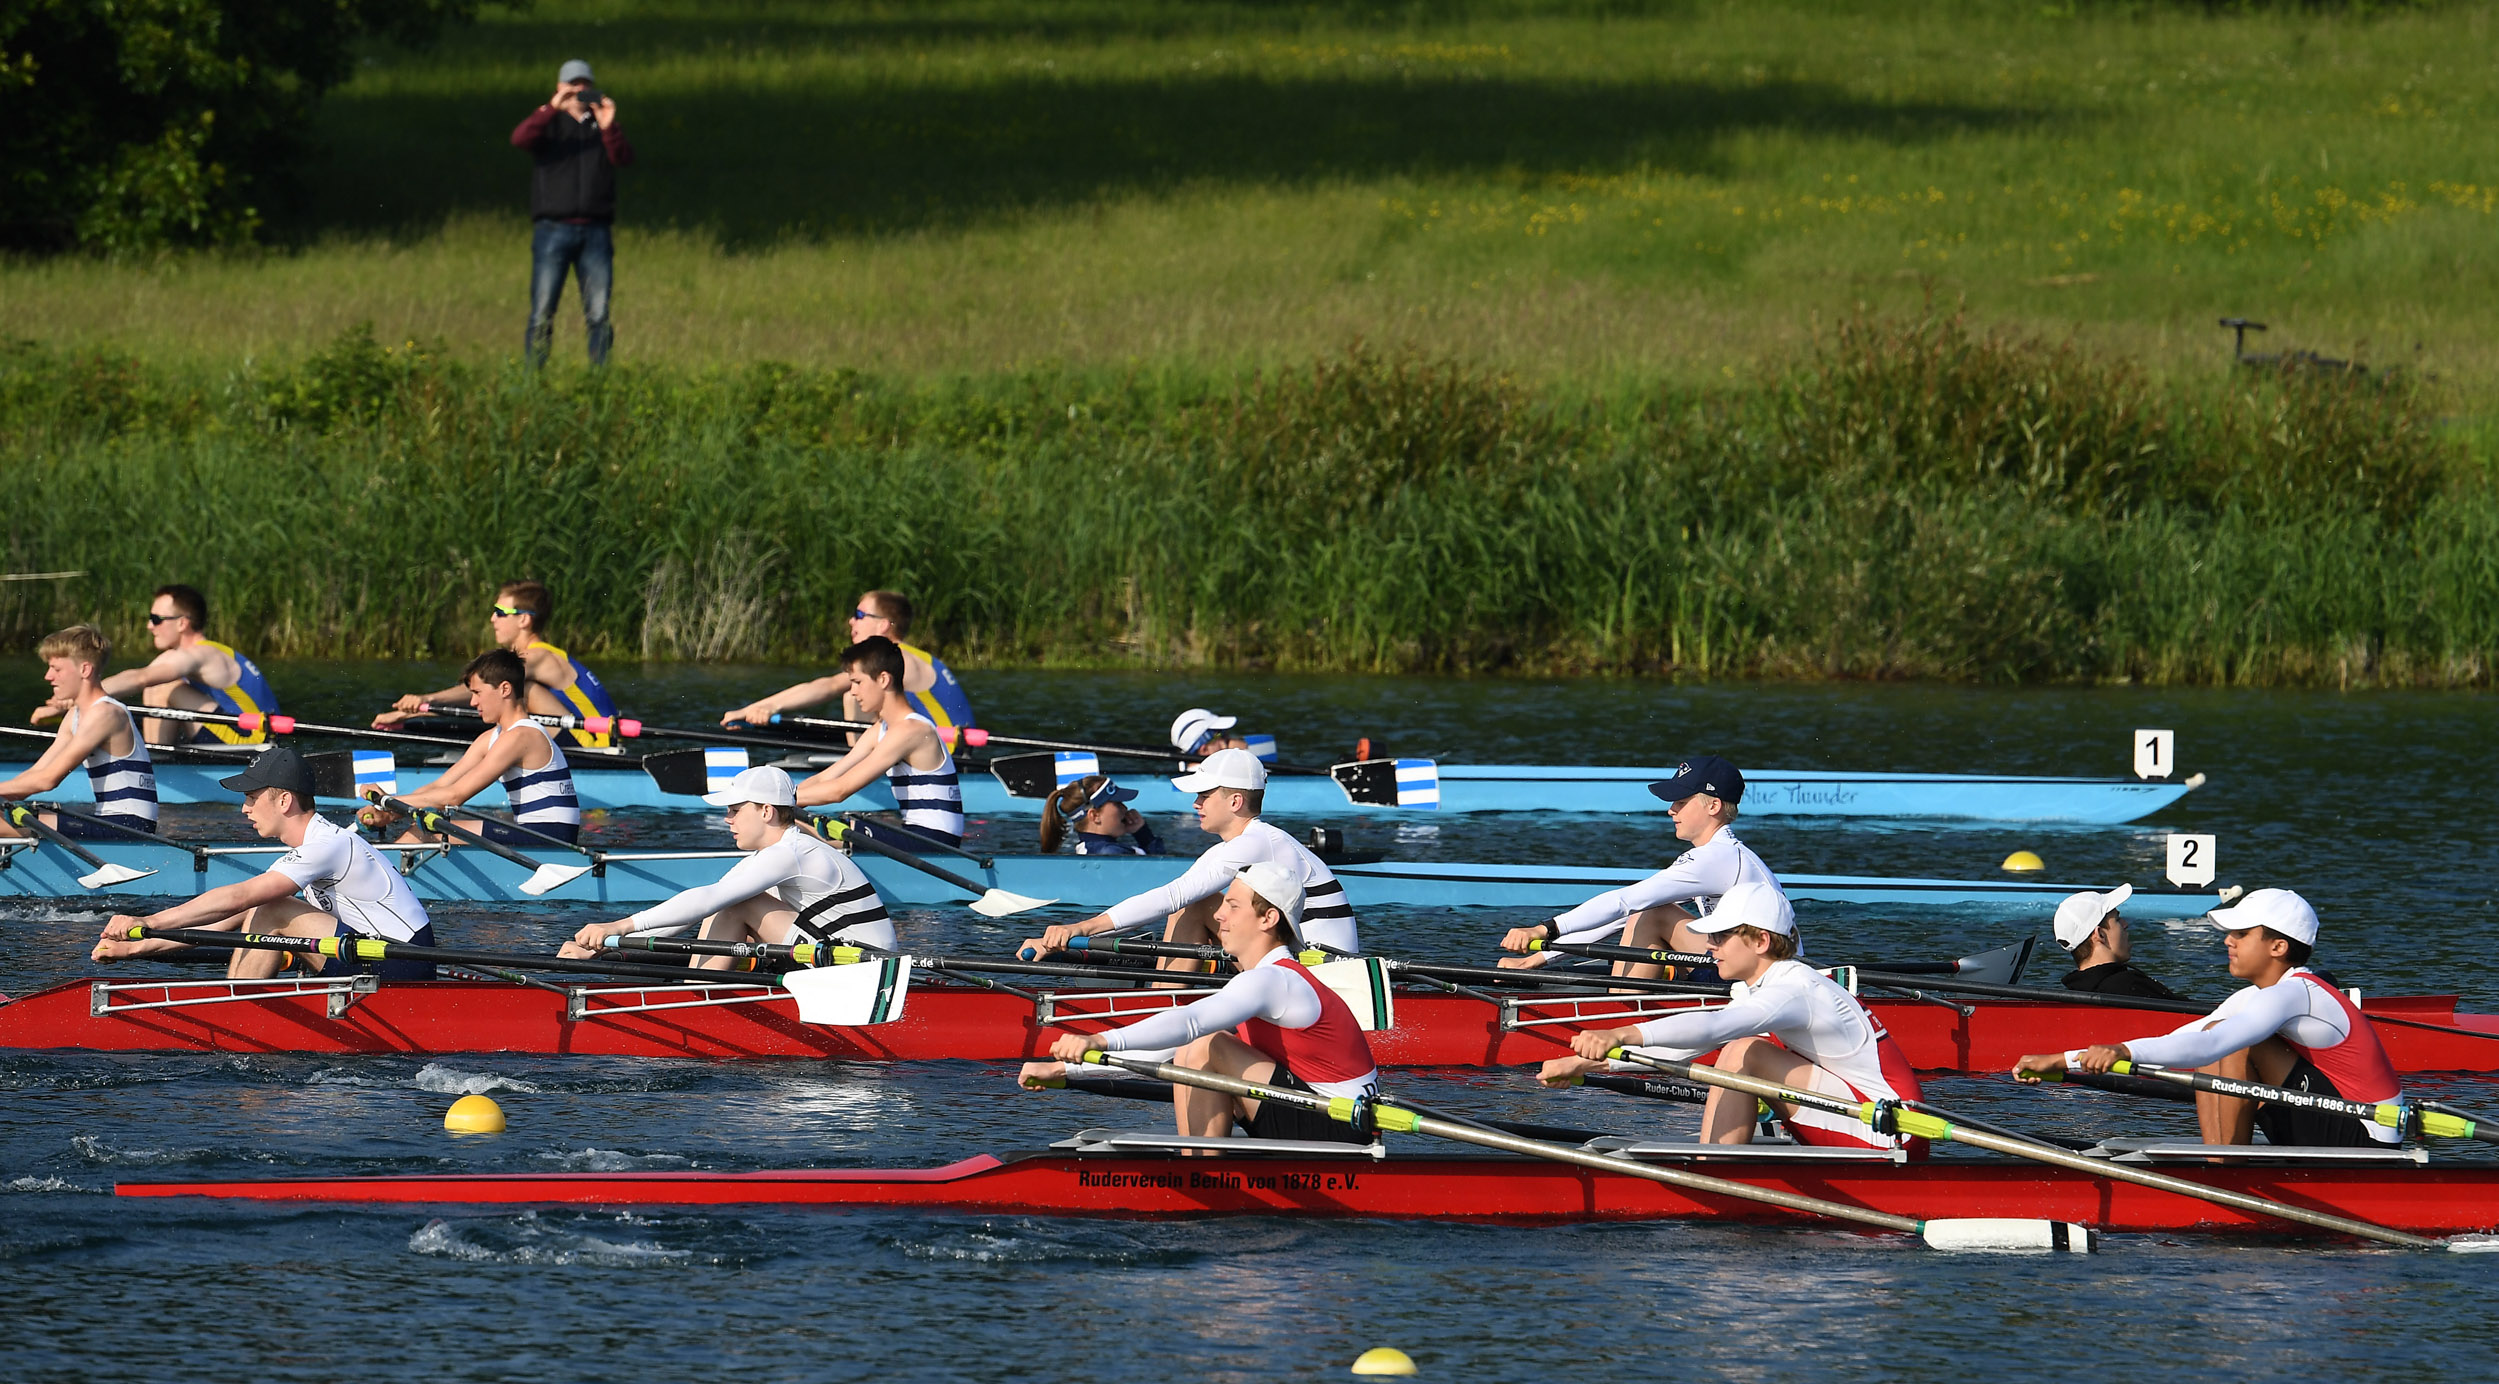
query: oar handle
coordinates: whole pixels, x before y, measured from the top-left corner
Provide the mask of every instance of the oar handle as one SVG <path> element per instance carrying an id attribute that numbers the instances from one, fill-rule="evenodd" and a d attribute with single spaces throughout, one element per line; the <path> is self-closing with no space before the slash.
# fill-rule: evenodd
<path id="1" fill-rule="evenodd" d="M 10 802 L 0 809 L 12 824 L 35 833 L 37 837 L 66 851 L 78 859 L 99 870 L 105 868 L 105 862 L 72 839 L 41 820 L 37 810 L 22 803 Z"/>
<path id="2" fill-rule="evenodd" d="M 864 849 L 944 881 L 977 897 L 988 894 L 989 887 L 921 859 L 912 853 L 876 840 L 860 830 L 849 819 L 829 816 L 808 818 L 820 835 L 847 845 L 854 849 Z"/>
<path id="3" fill-rule="evenodd" d="M 378 805 L 409 815 L 426 829 L 454 837 L 514 863 L 536 870 L 543 864 L 528 857 L 516 849 L 452 822 L 444 814 L 444 810 L 413 805 L 400 798 L 374 791 L 365 796 Z"/>

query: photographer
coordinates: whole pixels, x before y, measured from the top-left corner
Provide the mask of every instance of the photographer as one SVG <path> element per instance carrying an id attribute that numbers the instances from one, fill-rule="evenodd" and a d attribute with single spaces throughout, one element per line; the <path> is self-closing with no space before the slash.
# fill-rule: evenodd
<path id="1" fill-rule="evenodd" d="M 609 314 L 613 269 L 612 225 L 615 203 L 615 169 L 631 164 L 635 155 L 618 122 L 616 103 L 598 90 L 590 64 L 578 58 L 562 64 L 554 97 L 526 117 L 512 132 L 511 143 L 535 158 L 530 204 L 534 221 L 531 307 L 524 350 L 533 366 L 543 366 L 550 348 L 553 319 L 568 268 L 578 276 L 587 332 L 588 359 L 594 367 L 606 363 L 613 337 Z"/>

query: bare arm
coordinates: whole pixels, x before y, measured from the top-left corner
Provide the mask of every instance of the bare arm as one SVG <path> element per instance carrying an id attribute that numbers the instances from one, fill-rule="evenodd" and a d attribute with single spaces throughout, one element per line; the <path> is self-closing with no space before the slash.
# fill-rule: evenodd
<path id="1" fill-rule="evenodd" d="M 491 745 L 483 735 L 468 748 L 450 770 L 433 783 L 400 796 L 403 801 L 418 807 L 450 807 L 462 804 L 520 762 L 533 743 L 525 734 L 498 736 Z"/>
<path id="2" fill-rule="evenodd" d="M 933 743 L 933 732 L 924 725 L 914 724 L 903 734 L 887 733 L 870 742 L 863 737 L 841 760 L 797 786 L 797 804 L 808 807 L 841 801 L 868 786 L 921 745 Z"/>
<path id="3" fill-rule="evenodd" d="M 851 680 L 847 673 L 837 673 L 797 684 L 724 714 L 721 723 L 741 722 L 751 725 L 767 724 L 774 714 L 815 706 L 847 693 Z"/>
<path id="4" fill-rule="evenodd" d="M 113 732 L 114 724 L 103 716 L 83 717 L 81 727 L 73 734 L 56 735 L 51 745 L 26 771 L 0 784 L 0 798 L 17 799 L 56 788 L 82 760 L 95 751 Z"/>
<path id="5" fill-rule="evenodd" d="M 166 650 L 146 665 L 112 674 L 102 680 L 101 686 L 106 695 L 122 700 L 151 686 L 185 680 L 200 672 L 211 656 L 211 650 L 195 648 Z"/>

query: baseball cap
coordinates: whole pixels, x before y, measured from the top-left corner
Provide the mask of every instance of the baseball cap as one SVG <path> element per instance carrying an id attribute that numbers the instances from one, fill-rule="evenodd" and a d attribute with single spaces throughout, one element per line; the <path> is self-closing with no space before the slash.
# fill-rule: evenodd
<path id="1" fill-rule="evenodd" d="M 1288 932 L 1296 943 L 1300 941 L 1299 926 L 1304 908 L 1305 898 L 1302 886 L 1296 875 L 1284 866 L 1271 861 L 1260 861 L 1241 868 L 1238 876 L 1247 882 L 1252 890 L 1279 910 L 1287 926 Z"/>
<path id="2" fill-rule="evenodd" d="M 2122 884 L 2106 893 L 2080 892 L 2068 897 L 2059 904 L 2054 918 L 2053 931 L 2058 944 L 2070 952 L 2092 935 L 2109 914 L 2119 908 L 2132 896 L 2131 884 Z"/>
<path id="3" fill-rule="evenodd" d="M 1184 793 L 1194 794 L 1216 789 L 1263 790 L 1267 780 L 1266 766 L 1251 751 L 1234 748 L 1219 751 L 1209 756 L 1193 771 L 1172 780 L 1174 786 Z"/>
<path id="4" fill-rule="evenodd" d="M 1170 730 L 1171 743 L 1183 753 L 1194 753 L 1213 731 L 1231 729 L 1237 725 L 1237 718 L 1220 716 L 1205 708 L 1190 708 L 1175 718 Z"/>
<path id="5" fill-rule="evenodd" d="M 310 808 L 315 799 L 312 773 L 308 765 L 297 751 L 287 746 L 263 750 L 243 772 L 220 780 L 220 787 L 243 795 L 262 788 L 278 788 L 291 792 L 300 804 Z"/>
<path id="6" fill-rule="evenodd" d="M 1796 928 L 1792 905 L 1783 891 L 1768 883 L 1744 882 L 1731 887 L 1707 913 L 1687 924 L 1696 932 L 1712 936 L 1748 925 L 1767 932 L 1794 936 Z"/>
<path id="7" fill-rule="evenodd" d="M 1103 776 L 1097 788 L 1086 798 L 1086 808 L 1133 801 L 1138 795 L 1136 791 L 1122 786 L 1107 776 Z"/>
<path id="8" fill-rule="evenodd" d="M 577 80 L 595 80 L 591 64 L 585 60 L 575 59 L 564 62 L 560 67 L 557 80 L 559 85 Z"/>
<path id="9" fill-rule="evenodd" d="M 2306 945 L 2314 946 L 2320 923 L 2312 907 L 2298 894 L 2287 889 L 2267 888 L 2249 892 L 2233 906 L 2213 910 L 2206 916 L 2214 925 L 2228 932 L 2261 926 Z"/>
<path id="10" fill-rule="evenodd" d="M 1699 794 L 1708 794 L 1730 803 L 1740 803 L 1744 790 L 1743 776 L 1730 761 L 1714 755 L 1702 755 L 1678 764 L 1672 778 L 1650 784 L 1650 792 L 1669 803 Z"/>
<path id="11" fill-rule="evenodd" d="M 796 805 L 794 784 L 788 773 L 779 767 L 767 765 L 747 768 L 736 775 L 723 790 L 703 795 L 704 803 L 723 808 L 745 803 L 788 807 Z"/>

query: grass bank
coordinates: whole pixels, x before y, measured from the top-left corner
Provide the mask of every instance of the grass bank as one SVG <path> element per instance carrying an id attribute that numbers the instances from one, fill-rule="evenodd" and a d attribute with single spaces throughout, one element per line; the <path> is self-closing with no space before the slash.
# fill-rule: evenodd
<path id="1" fill-rule="evenodd" d="M 583 0 L 497 12 L 429 53 L 378 52 L 326 104 L 303 205 L 273 209 L 282 251 L 140 264 L 68 260 L 0 265 L 8 333 L 207 366 L 300 357 L 357 320 L 482 361 L 515 353 L 525 282 L 525 165 L 504 139 L 567 56 L 592 56 L 643 154 L 625 181 L 618 317 L 622 359 L 692 369 L 773 359 L 897 378 L 1164 370 L 1216 374 L 1315 360 L 1357 336 L 1520 376 L 1618 391 L 1655 378 L 1690 386 L 1755 376 L 1861 306 L 1896 315 L 1957 302 L 1977 321 L 2079 339 L 2181 377 L 2219 369 L 2223 314 L 2273 321 L 2276 341 L 2437 371 L 2477 418 L 2499 390 L 2499 352 L 2482 305 L 2499 296 L 2499 118 L 2490 6 L 2009 5 L 1971 0 L 1478 0 L 1312 7 L 1182 0 Z"/>
<path id="2" fill-rule="evenodd" d="M 0 518 L 11 569 L 92 569 L 84 583 L 0 586 L 0 639 L 17 646 L 66 619 L 102 617 L 131 646 L 146 592 L 168 578 L 207 587 L 232 638 L 271 655 L 457 655 L 475 646 L 493 582 L 530 574 L 557 586 L 561 642 L 606 655 L 817 658 L 837 645 L 855 592 L 894 584 L 925 600 L 930 640 L 965 661 L 2030 680 L 2482 685 L 2499 650 L 2499 488 L 2440 439 L 2415 389 L 2308 374 L 2182 387 L 2078 347 L 1974 332 L 1955 319 L 1858 319 L 1777 370 L 1742 386 L 1573 393 L 1444 358 L 1355 350 L 1247 377 L 1059 369 L 944 383 L 773 365 L 691 372 L 636 367 L 546 378 L 350 333 L 295 365 L 218 373 L 21 344 L 0 357 L 0 442 L 29 498 Z"/>

